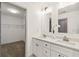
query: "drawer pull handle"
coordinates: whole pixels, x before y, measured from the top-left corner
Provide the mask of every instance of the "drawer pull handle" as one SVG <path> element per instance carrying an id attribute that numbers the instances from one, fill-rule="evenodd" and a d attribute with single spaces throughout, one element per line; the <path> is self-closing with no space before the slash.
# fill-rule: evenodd
<path id="1" fill-rule="evenodd" d="M 47 44 L 44 45 L 47 46 Z"/>

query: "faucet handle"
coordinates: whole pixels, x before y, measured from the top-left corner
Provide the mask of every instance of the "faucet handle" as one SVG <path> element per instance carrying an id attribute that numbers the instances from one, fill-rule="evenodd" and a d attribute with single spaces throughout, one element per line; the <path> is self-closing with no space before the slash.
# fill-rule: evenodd
<path id="1" fill-rule="evenodd" d="M 63 39 L 63 41 L 69 41 L 69 38 L 66 36 L 64 36 Z"/>
<path id="2" fill-rule="evenodd" d="M 43 34 L 43 37 L 46 37 L 46 34 Z"/>

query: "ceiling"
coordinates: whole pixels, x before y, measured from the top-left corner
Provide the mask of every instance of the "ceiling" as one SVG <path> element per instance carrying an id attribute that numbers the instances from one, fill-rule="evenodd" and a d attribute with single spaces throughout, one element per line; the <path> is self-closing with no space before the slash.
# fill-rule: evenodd
<path id="1" fill-rule="evenodd" d="M 79 3 L 74 3 L 76 4 L 72 4 L 64 7 L 65 8 L 60 8 L 58 11 L 59 14 L 67 13 L 68 12 L 79 11 Z"/>
<path id="2" fill-rule="evenodd" d="M 8 15 L 10 15 L 20 17 L 24 17 L 25 15 L 25 9 L 22 8 L 12 4 L 6 2 L 2 2 L 4 3 L 1 3 L 1 13 Z"/>

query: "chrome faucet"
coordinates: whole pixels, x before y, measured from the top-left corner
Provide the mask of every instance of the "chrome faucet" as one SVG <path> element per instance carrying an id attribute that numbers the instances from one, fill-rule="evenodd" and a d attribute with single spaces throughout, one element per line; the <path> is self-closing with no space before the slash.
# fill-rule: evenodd
<path id="1" fill-rule="evenodd" d="M 64 36 L 63 39 L 63 41 L 67 41 L 68 43 L 69 39 L 67 36 Z"/>
<path id="2" fill-rule="evenodd" d="M 55 25 L 54 24 L 52 28 L 53 30 L 53 35 L 55 32 L 55 28 L 59 28 L 61 26 L 56 24 Z"/>

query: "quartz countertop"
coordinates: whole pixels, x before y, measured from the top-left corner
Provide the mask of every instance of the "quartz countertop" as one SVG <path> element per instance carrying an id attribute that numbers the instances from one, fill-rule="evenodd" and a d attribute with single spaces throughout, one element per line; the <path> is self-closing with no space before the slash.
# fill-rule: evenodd
<path id="1" fill-rule="evenodd" d="M 53 44 L 59 45 L 65 47 L 79 51 L 79 42 L 74 42 L 74 41 L 70 43 L 66 42 L 62 42 L 61 39 L 56 39 L 49 37 L 36 36 L 34 36 L 31 38 L 41 40 L 52 43 Z"/>

